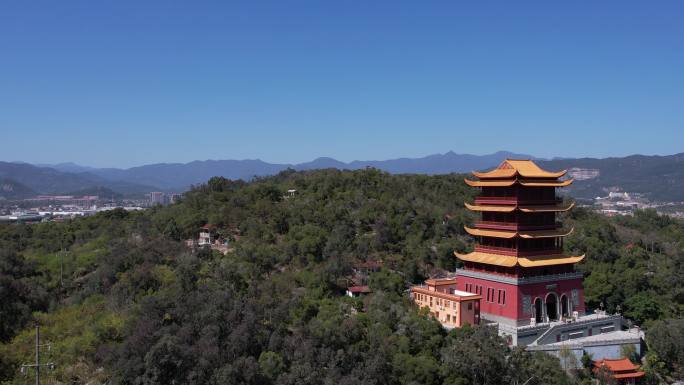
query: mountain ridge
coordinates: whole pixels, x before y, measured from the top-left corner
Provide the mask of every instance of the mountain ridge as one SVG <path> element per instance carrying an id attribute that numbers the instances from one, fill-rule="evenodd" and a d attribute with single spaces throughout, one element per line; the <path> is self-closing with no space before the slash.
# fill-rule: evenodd
<path id="1" fill-rule="evenodd" d="M 460 154 L 450 151 L 443 154 L 434 154 L 419 158 L 405 158 L 343 162 L 330 157 L 320 157 L 310 161 L 296 164 L 280 163 L 269 163 L 259 159 L 227 160 L 197 160 L 186 163 L 160 163 L 138 166 L 126 169 L 87 167 L 68 162 L 57 164 L 50 167 L 40 167 L 21 162 L 9 163 L 0 161 L 0 177 L 18 184 L 18 191 L 41 193 L 63 193 L 103 187 L 122 194 L 141 194 L 151 191 L 183 191 L 194 185 L 203 183 L 213 176 L 247 180 L 272 175 L 289 168 L 296 170 L 308 170 L 326 168 L 348 169 L 352 170 L 373 167 L 390 173 L 427 174 L 467 173 L 474 170 L 482 170 L 494 167 L 507 158 L 524 158 L 535 159 L 541 167 L 552 170 L 577 168 L 599 170 L 599 175 L 594 178 L 579 180 L 564 190 L 574 197 L 586 199 L 606 195 L 608 191 L 616 189 L 644 194 L 650 199 L 664 201 L 684 201 L 684 153 L 669 155 L 632 155 L 624 157 L 596 158 L 564 158 L 542 159 L 529 155 L 503 151 L 482 155 Z M 6 172 L 7 167 L 26 171 L 10 173 Z"/>
<path id="2" fill-rule="evenodd" d="M 214 176 L 223 176 L 230 179 L 241 179 L 248 180 L 256 177 L 272 175 L 289 168 L 297 170 L 307 170 L 325 168 L 349 169 L 351 170 L 372 167 L 392 173 L 420 173 L 429 175 L 456 172 L 467 172 L 477 169 L 492 167 L 508 157 L 516 157 L 535 158 L 529 155 L 503 151 L 483 155 L 461 154 L 450 151 L 443 154 L 433 154 L 418 158 L 400 158 L 384 160 L 356 160 L 349 162 L 343 162 L 330 157 L 320 157 L 311 161 L 296 164 L 286 163 L 269 163 L 259 159 L 229 160 L 197 160 L 186 163 L 157 163 L 133 167 L 127 169 L 111 168 L 91 168 L 70 163 L 61 163 L 53 166 L 58 170 L 63 171 L 73 170 L 75 166 L 88 169 L 87 173 L 112 181 L 124 181 L 132 183 L 150 184 L 161 189 L 170 190 L 186 189 L 192 185 L 202 183 Z"/>
<path id="3" fill-rule="evenodd" d="M 131 183 L 126 181 L 109 181 L 89 172 L 73 173 L 60 171 L 49 167 L 41 167 L 22 162 L 0 162 L 0 181 L 4 181 L 4 193 L 0 191 L 0 197 L 7 199 L 19 199 L 38 194 L 67 194 L 74 191 L 80 191 L 86 189 L 105 188 L 124 195 L 141 195 L 156 188 L 147 185 Z"/>

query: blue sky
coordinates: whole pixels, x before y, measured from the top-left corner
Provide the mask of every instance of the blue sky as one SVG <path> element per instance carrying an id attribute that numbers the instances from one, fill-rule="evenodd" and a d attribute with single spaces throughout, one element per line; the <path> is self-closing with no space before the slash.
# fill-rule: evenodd
<path id="1" fill-rule="evenodd" d="M 668 154 L 684 150 L 684 1 L 459 2 L 403 1 L 249 1 L 243 2 L 157 1 L 20 1 L 4 1 L 0 6 L 0 159 L 45 163 L 72 161 L 86 165 L 126 167 L 155 162 L 183 162 L 199 159 L 260 159 L 273 162 L 300 162 L 327 155 L 342 160 L 412 157 L 447 151 L 482 154 L 502 149 L 542 156 L 617 156 L 635 153 Z"/>

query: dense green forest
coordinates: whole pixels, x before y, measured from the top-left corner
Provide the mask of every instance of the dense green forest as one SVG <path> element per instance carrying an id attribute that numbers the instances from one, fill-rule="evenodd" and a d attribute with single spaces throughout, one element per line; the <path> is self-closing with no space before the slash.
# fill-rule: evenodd
<path id="1" fill-rule="evenodd" d="M 462 205 L 476 194 L 457 174 L 440 176 L 394 175 L 368 169 L 356 171 L 321 170 L 304 172 L 287 171 L 248 183 L 215 178 L 187 193 L 180 204 L 137 212 L 116 210 L 62 223 L 0 225 L 0 383 L 23 384 L 32 381 L 32 372 L 22 376 L 18 366 L 33 359 L 34 325 L 40 325 L 42 338 L 52 346 L 42 359 L 56 363 L 55 370 L 44 373 L 49 384 L 572 384 L 589 382 L 587 370 L 566 373 L 554 357 L 509 348 L 490 327 L 475 327 L 449 331 L 411 304 L 405 292 L 409 284 L 457 267 L 453 252 L 473 247 L 462 226 L 475 219 Z M 647 330 L 648 352 L 644 360 L 650 384 L 684 376 L 684 271 L 684 224 L 647 210 L 632 217 L 610 219 L 579 208 L 562 220 L 577 228 L 566 244 L 569 252 L 588 253 L 578 268 L 585 272 L 586 301 L 590 308 L 603 304 L 610 312 L 619 310 Z M 370 276 L 371 295 L 360 299 L 343 296 L 354 262 L 370 259 L 384 261 L 384 269 Z M 182 241 L 195 237 L 203 224 L 213 224 L 230 243 L 231 251 L 226 255 L 206 249 L 191 251 Z M 288 189 L 297 189 L 295 196 L 285 196 Z"/>

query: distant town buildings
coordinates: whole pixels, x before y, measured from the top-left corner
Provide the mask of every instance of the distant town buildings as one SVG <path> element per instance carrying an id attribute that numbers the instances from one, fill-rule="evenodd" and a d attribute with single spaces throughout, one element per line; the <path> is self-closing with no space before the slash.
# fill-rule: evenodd
<path id="1" fill-rule="evenodd" d="M 182 196 L 182 194 L 178 193 L 172 193 L 168 195 L 169 199 L 169 203 L 172 204 L 178 203 L 180 199 Z"/>
<path id="2" fill-rule="evenodd" d="M 606 196 L 598 196 L 589 201 L 584 201 L 583 206 L 594 210 L 608 216 L 629 216 L 633 215 L 635 210 L 654 209 L 659 215 L 666 215 L 675 218 L 684 218 L 684 202 L 658 202 L 649 200 L 646 195 L 641 193 L 624 191 L 618 187 L 614 187 L 608 190 Z"/>
<path id="3" fill-rule="evenodd" d="M 177 203 L 182 196 L 182 194 L 178 193 L 151 192 L 150 192 L 148 195 L 149 206 L 162 205 L 162 206 Z"/>
<path id="4" fill-rule="evenodd" d="M 147 200 L 125 199 L 114 201 L 112 198 L 88 195 L 84 196 L 60 195 L 40 195 L 38 196 L 3 204 L 2 213 L 0 217 L 0 222 L 22 222 L 27 223 L 45 221 L 60 221 L 71 218 L 89 216 L 104 211 L 120 208 L 129 211 L 142 210 L 147 204 Z"/>
<path id="5" fill-rule="evenodd" d="M 622 191 L 610 191 L 606 197 L 596 197 L 594 200 L 594 207 L 600 212 L 608 216 L 625 215 L 632 215 L 635 209 L 655 208 L 658 206 L 645 199 L 642 194 L 634 193 L 630 193 Z"/>
<path id="6" fill-rule="evenodd" d="M 161 192 L 151 192 L 148 194 L 149 198 L 149 202 L 150 206 L 159 205 L 165 205 L 169 204 L 169 199 L 167 195 L 165 193 Z"/>

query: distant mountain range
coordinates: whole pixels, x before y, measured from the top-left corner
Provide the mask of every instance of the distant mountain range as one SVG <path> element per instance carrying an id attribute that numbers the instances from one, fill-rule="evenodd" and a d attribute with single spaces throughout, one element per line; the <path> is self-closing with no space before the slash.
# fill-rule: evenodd
<path id="1" fill-rule="evenodd" d="M 272 175 L 289 168 L 297 170 L 305 170 L 326 168 L 355 169 L 374 167 L 393 173 L 414 173 L 437 174 L 456 172 L 463 172 L 495 166 L 505 158 L 529 158 L 529 155 L 501 151 L 493 154 L 481 155 L 457 154 L 453 152 L 432 155 L 421 158 L 404 158 L 380 161 L 354 161 L 349 163 L 341 162 L 331 158 L 319 158 L 309 162 L 298 164 L 274 164 L 258 160 L 215 160 L 195 161 L 188 163 L 164 163 L 147 165 L 125 169 L 111 168 L 96 168 L 79 165 L 74 163 L 44 164 L 33 165 L 20 162 L 0 162 L 0 180 L 7 189 L 0 189 L 0 197 L 11 198 L 24 197 L 37 194 L 65 194 L 77 191 L 90 191 L 98 188 L 129 196 L 139 196 L 150 191 L 185 191 L 192 185 L 204 183 L 213 176 L 223 176 L 227 178 L 248 180 L 255 177 Z"/>
<path id="2" fill-rule="evenodd" d="M 587 170 L 599 170 L 599 175 L 594 178 L 583 180 L 578 180 L 567 188 L 568 193 L 575 197 L 582 198 L 592 198 L 598 196 L 605 196 L 609 190 L 617 190 L 640 193 L 655 201 L 684 201 L 684 153 L 664 156 L 655 156 L 633 155 L 625 157 L 618 157 L 598 159 L 594 158 L 564 159 L 556 159 L 549 161 L 539 161 L 538 163 L 541 167 L 551 170 L 556 170 L 577 168 Z"/>
<path id="3" fill-rule="evenodd" d="M 501 151 L 487 155 L 457 154 L 453 152 L 432 155 L 421 158 L 403 158 L 379 161 L 355 161 L 347 163 L 330 158 L 318 158 L 312 161 L 298 164 L 279 164 L 269 163 L 259 160 L 215 160 L 195 161 L 188 163 L 163 163 L 146 165 L 127 169 L 107 168 L 100 169 L 81 166 L 71 163 L 64 163 L 53 165 L 41 165 L 58 171 L 83 175 L 93 175 L 108 181 L 124 181 L 130 183 L 151 185 L 163 190 L 174 191 L 186 190 L 190 185 L 203 183 L 213 176 L 223 176 L 227 178 L 248 180 L 255 177 L 272 175 L 289 168 L 297 170 L 305 170 L 329 168 L 346 169 L 358 169 L 373 167 L 393 173 L 408 173 L 441 174 L 453 172 L 463 172 L 495 166 L 506 158 L 530 158 L 530 155 Z"/>
<path id="4" fill-rule="evenodd" d="M 123 181 L 108 180 L 91 173 L 83 172 L 75 173 L 62 171 L 48 167 L 39 167 L 27 163 L 7 162 L 0 162 L 0 198 L 11 199 L 25 198 L 39 194 L 65 194 L 78 193 L 84 191 L 94 191 L 118 193 L 129 195 L 142 195 L 157 188 L 149 185 L 139 184 Z"/>
<path id="5" fill-rule="evenodd" d="M 312 161 L 298 164 L 275 164 L 257 160 L 209 160 L 186 163 L 164 163 L 147 165 L 125 169 L 88 167 L 72 163 L 32 165 L 25 163 L 0 162 L 0 196 L 10 199 L 38 194 L 63 194 L 82 191 L 99 191 L 100 195 L 110 193 L 114 195 L 139 196 L 151 191 L 184 191 L 192 185 L 204 183 L 213 176 L 248 180 L 255 177 L 272 175 L 289 168 L 303 170 L 328 168 L 347 169 L 377 168 L 392 173 L 408 173 L 431 174 L 462 173 L 494 167 L 507 158 L 517 158 L 536 159 L 541 166 L 550 170 L 571 169 L 597 170 L 598 176 L 588 179 L 576 181 L 567 191 L 574 196 L 581 198 L 591 198 L 598 195 L 606 195 L 606 190 L 615 189 L 643 193 L 655 200 L 672 201 L 684 201 L 684 153 L 666 156 L 651 156 L 635 155 L 622 158 L 595 159 L 591 158 L 542 160 L 529 155 L 500 151 L 489 155 L 457 154 L 453 152 L 431 155 L 420 158 L 402 158 L 378 161 L 355 161 L 347 163 L 330 158 L 319 158 Z"/>

